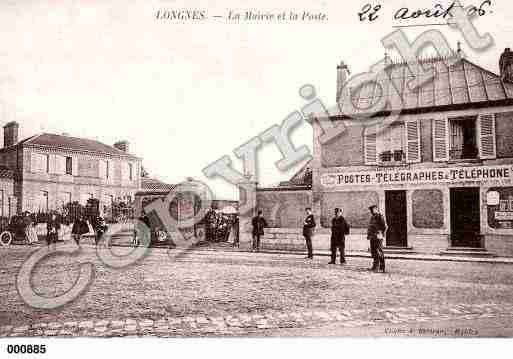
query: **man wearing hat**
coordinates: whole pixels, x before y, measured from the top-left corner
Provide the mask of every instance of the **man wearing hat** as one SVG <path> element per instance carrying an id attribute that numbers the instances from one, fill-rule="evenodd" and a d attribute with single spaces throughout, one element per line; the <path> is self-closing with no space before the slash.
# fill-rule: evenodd
<path id="1" fill-rule="evenodd" d="M 257 215 L 257 216 L 252 219 L 252 224 L 253 228 L 252 233 L 253 238 L 252 251 L 260 252 L 260 246 L 261 238 L 264 234 L 264 228 L 269 226 L 268 225 L 265 219 L 264 219 L 262 210 L 258 210 Z"/>
<path id="2" fill-rule="evenodd" d="M 369 208 L 371 215 L 370 221 L 368 226 L 367 237 L 370 242 L 371 253 L 373 260 L 373 264 L 370 270 L 374 271 L 378 271 L 385 272 L 385 261 L 383 252 L 382 243 L 387 227 L 384 219 L 382 215 L 380 214 L 376 205 L 371 205 Z"/>
<path id="3" fill-rule="evenodd" d="M 328 264 L 335 264 L 336 261 L 337 249 L 340 251 L 340 264 L 345 264 L 345 235 L 349 235 L 349 226 L 345 219 L 342 215 L 342 210 L 339 208 L 335 208 L 335 215 L 332 220 L 331 233 L 331 260 Z"/>
<path id="4" fill-rule="evenodd" d="M 303 235 L 305 239 L 307 250 L 307 257 L 305 258 L 312 259 L 313 259 L 313 255 L 312 238 L 314 232 L 314 228 L 316 227 L 314 216 L 310 207 L 306 207 L 308 208 L 305 208 L 306 216 L 303 223 Z"/>

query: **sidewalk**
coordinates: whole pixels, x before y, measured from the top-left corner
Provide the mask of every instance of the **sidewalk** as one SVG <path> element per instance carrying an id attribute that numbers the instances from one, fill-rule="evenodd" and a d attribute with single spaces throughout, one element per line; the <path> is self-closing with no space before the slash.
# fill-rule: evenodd
<path id="1" fill-rule="evenodd" d="M 392 259 L 415 260 L 432 261 L 467 262 L 488 263 L 513 264 L 513 257 L 483 257 L 461 256 L 438 255 L 432 254 L 406 253 L 408 254 L 385 253 L 385 259 Z M 225 244 L 213 244 L 208 247 L 198 247 L 197 250 L 212 251 L 233 251 L 251 253 L 253 253 L 249 250 L 234 248 Z M 305 256 L 307 252 L 295 251 L 291 251 L 267 249 L 262 249 L 257 253 L 272 254 L 288 254 L 292 255 Z M 346 257 L 356 257 L 371 258 L 370 253 L 362 251 L 346 251 Z M 314 250 L 314 255 L 328 257 L 331 255 L 330 251 L 325 250 L 317 251 Z"/>
<path id="2" fill-rule="evenodd" d="M 468 256 L 458 255 L 458 256 L 430 254 L 410 253 L 385 253 L 385 258 L 390 259 L 412 260 L 433 261 L 460 262 L 492 263 L 503 264 L 513 264 L 513 257 L 488 257 Z M 219 242 L 221 243 L 212 243 L 207 245 L 203 245 L 193 248 L 197 251 L 218 251 L 229 252 L 252 253 L 249 249 L 235 248 L 229 243 Z M 119 232 L 113 236 L 112 246 L 128 247 L 132 246 L 132 233 L 127 231 L 125 232 Z M 306 252 L 289 250 L 281 250 L 262 248 L 259 253 L 264 254 L 284 254 L 300 256 L 305 256 Z M 356 257 L 371 258 L 370 253 L 363 251 L 346 251 L 346 257 Z M 326 250 L 314 250 L 314 255 L 326 257 L 330 257 L 330 251 Z M 83 243 L 94 243 L 93 236 L 85 236 Z M 162 248 L 167 246 L 163 245 L 161 246 L 155 246 L 155 248 Z"/>

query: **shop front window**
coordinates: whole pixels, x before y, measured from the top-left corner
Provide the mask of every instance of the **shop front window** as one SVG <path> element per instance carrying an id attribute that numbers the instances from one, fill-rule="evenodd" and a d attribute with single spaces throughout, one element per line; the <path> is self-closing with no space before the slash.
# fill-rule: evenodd
<path id="1" fill-rule="evenodd" d="M 513 187 L 498 187 L 494 188 L 490 188 L 488 192 L 497 192 L 499 195 L 499 200 L 498 205 L 491 205 L 487 204 L 488 218 L 488 224 L 491 228 L 498 229 L 509 229 L 513 228 Z"/>

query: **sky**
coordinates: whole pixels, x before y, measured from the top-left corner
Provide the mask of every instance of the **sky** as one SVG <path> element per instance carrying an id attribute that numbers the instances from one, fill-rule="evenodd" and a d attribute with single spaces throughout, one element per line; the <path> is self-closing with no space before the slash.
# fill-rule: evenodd
<path id="1" fill-rule="evenodd" d="M 307 104 L 297 93 L 303 84 L 313 84 L 324 103 L 333 106 L 336 88 L 336 65 L 343 59 L 353 73 L 363 72 L 384 56 L 385 50 L 380 42 L 381 37 L 393 31 L 398 22 L 393 20 L 394 11 L 406 5 L 411 9 L 433 7 L 434 1 L 382 1 L 379 18 L 372 23 L 359 21 L 357 14 L 366 2 L 334 0 L 312 1 L 193 1 L 77 1 L 1 1 L 0 8 L 0 125 L 14 120 L 20 123 L 21 138 L 41 132 L 61 133 L 96 139 L 108 144 L 121 140 L 130 140 L 131 152 L 143 158 L 143 164 L 152 176 L 171 183 L 177 183 L 190 176 L 209 184 L 217 198 L 237 199 L 237 188 L 219 179 L 205 179 L 202 169 L 226 154 L 231 157 L 234 166 L 242 172 L 242 163 L 233 155 L 233 150 L 271 126 L 280 123 L 290 113 Z M 484 52 L 475 52 L 464 43 L 460 32 L 445 26 L 437 26 L 453 47 L 461 40 L 468 59 L 498 73 L 498 58 L 505 47 L 513 47 L 512 5 L 506 0 L 496 0 L 474 24 L 481 33 L 490 32 L 495 44 Z M 239 22 L 227 20 L 227 13 L 246 9 L 263 12 L 295 11 L 322 12 L 328 15 L 327 22 Z M 258 152 L 259 186 L 269 186 L 288 179 L 300 168 L 301 164 L 285 172 L 279 171 L 273 164 L 282 157 L 276 146 L 270 142 Z M 155 19 L 158 9 L 198 9 L 207 12 L 207 21 L 175 21 Z M 313 144 L 311 127 L 305 122 L 294 130 L 291 137 L 296 147 Z M 403 29 L 411 41 L 429 27 Z M 481 0 L 463 2 L 464 5 L 481 5 Z M 426 23 L 427 19 L 418 19 L 407 23 Z"/>

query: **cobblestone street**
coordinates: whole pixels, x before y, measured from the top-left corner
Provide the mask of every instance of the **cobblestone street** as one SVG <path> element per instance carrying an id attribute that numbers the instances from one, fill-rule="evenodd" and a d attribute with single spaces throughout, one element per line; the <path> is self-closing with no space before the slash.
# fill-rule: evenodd
<path id="1" fill-rule="evenodd" d="M 175 260 L 168 254 L 167 249 L 151 249 L 147 257 L 127 268 L 113 269 L 105 266 L 97 257 L 94 247 L 85 245 L 79 255 L 73 257 L 59 256 L 48 257 L 33 273 L 33 288 L 43 296 L 61 295 L 75 283 L 81 263 L 94 262 L 96 278 L 87 291 L 73 302 L 54 310 L 34 309 L 23 303 L 16 288 L 16 276 L 24 260 L 36 249 L 22 246 L 0 249 L 0 283 L 1 289 L 0 336 L 203 336 L 342 335 L 366 335 L 477 336 L 490 334 L 481 325 L 500 320 L 500 325 L 510 330 L 493 334 L 511 335 L 513 304 L 513 277 L 511 264 L 404 260 L 388 260 L 386 274 L 368 272 L 369 259 L 349 257 L 346 265 L 328 265 L 329 257 L 319 256 L 312 261 L 290 254 L 261 254 L 215 251 L 192 251 Z M 117 252 L 127 252 L 129 248 L 115 248 Z"/>

